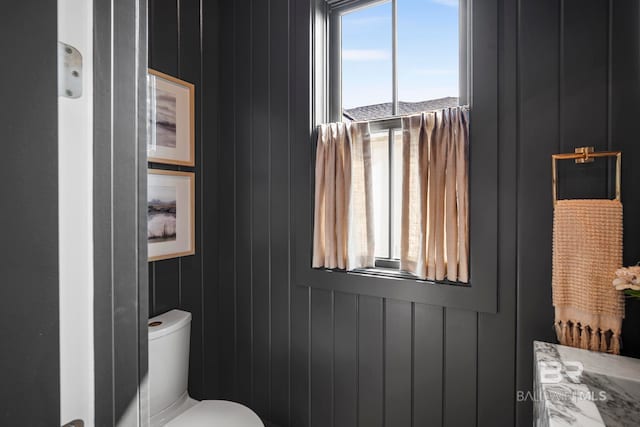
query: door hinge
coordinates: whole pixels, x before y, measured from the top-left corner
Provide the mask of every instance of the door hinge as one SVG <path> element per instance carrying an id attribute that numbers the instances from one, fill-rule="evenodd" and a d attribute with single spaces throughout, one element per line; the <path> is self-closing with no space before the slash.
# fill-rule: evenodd
<path id="1" fill-rule="evenodd" d="M 82 96 L 83 90 L 83 62 L 82 55 L 75 47 L 58 41 L 58 95 L 63 97 L 72 98 L 78 98 Z"/>

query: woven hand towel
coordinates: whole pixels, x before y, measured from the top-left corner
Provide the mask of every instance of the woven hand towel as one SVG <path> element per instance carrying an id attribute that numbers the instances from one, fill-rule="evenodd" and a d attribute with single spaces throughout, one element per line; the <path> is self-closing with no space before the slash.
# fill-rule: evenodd
<path id="1" fill-rule="evenodd" d="M 612 284 L 616 271 L 622 265 L 622 204 L 616 200 L 558 200 L 554 210 L 553 243 L 553 304 L 555 308 L 555 328 L 560 344 L 592 350 L 619 354 L 622 322 L 624 315 L 624 301 L 622 292 L 616 291 Z"/>

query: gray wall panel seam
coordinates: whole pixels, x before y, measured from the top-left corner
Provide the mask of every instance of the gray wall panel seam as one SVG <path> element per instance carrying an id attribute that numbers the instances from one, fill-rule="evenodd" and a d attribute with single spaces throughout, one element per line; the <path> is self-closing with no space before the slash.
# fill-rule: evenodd
<path id="1" fill-rule="evenodd" d="M 382 336 L 382 426 L 385 427 L 386 425 L 387 403 L 387 394 L 386 390 L 387 380 L 387 371 L 386 367 L 387 357 L 386 347 L 387 337 L 386 331 L 387 325 L 387 301 L 386 297 L 381 299 L 382 305 L 382 318 L 381 322 Z"/>
<path id="2" fill-rule="evenodd" d="M 233 278 L 234 284 L 233 288 L 234 304 L 234 366 L 232 390 L 236 399 L 239 397 L 238 374 L 238 298 L 237 294 L 238 284 L 237 276 L 238 266 L 238 260 L 237 205 L 238 202 L 237 197 L 237 109 L 238 107 L 236 82 L 237 66 L 238 59 L 237 54 L 237 33 L 236 28 L 238 19 L 237 14 L 236 3 L 232 2 L 233 16 L 232 22 L 233 28 L 233 84 L 231 85 L 233 93 L 233 112 L 232 116 L 233 124 L 233 160 L 233 190 L 234 228 L 233 238 L 234 250 L 234 261 Z"/>
<path id="3" fill-rule="evenodd" d="M 479 332 L 479 312 L 474 313 L 476 319 L 475 348 L 475 402 L 475 414 L 475 426 L 478 427 L 478 411 L 479 405 L 478 401 L 479 379 L 479 338 L 478 340 Z M 498 270 L 498 278 L 499 276 L 499 268 Z M 500 241 L 498 238 L 498 245 Z"/>
<path id="4" fill-rule="evenodd" d="M 447 413 L 447 401 L 446 397 L 447 389 L 446 373 L 447 363 L 447 308 L 442 306 L 442 385 L 442 403 L 441 401 L 442 409 L 442 418 L 441 422 L 443 427 L 446 425 Z"/>
<path id="5" fill-rule="evenodd" d="M 177 65 L 177 73 L 180 78 L 183 78 L 182 72 L 181 53 L 181 35 L 182 31 L 181 24 L 181 0 L 176 0 L 176 11 L 177 39 L 176 63 Z M 178 170 L 181 170 L 181 167 L 178 167 Z"/>
<path id="6" fill-rule="evenodd" d="M 267 34 L 268 38 L 267 45 L 267 100 L 268 110 L 267 114 L 268 128 L 268 139 L 267 152 L 268 166 L 267 203 L 268 207 L 267 212 L 268 219 L 267 221 L 268 261 L 268 364 L 268 416 L 272 417 L 272 319 L 272 261 L 271 238 L 271 225 L 272 218 L 271 214 L 272 198 L 271 190 L 272 180 L 271 174 L 272 170 L 272 138 L 271 95 L 271 0 L 268 0 L 267 7 Z"/>
<path id="7" fill-rule="evenodd" d="M 563 152 L 564 146 L 564 134 L 565 128 L 563 120 L 564 113 L 563 108 L 563 99 L 565 87 L 564 81 L 565 65 L 564 60 L 565 46 L 564 48 L 565 40 L 565 0 L 560 0 L 558 4 L 559 10 L 559 43 L 558 62 L 559 66 L 558 69 L 559 73 L 558 78 L 559 85 L 558 86 L 557 100 L 558 104 L 558 151 L 559 153 Z"/>
<path id="8" fill-rule="evenodd" d="M 287 393 L 287 425 L 291 425 L 291 393 L 292 387 L 291 380 L 292 374 L 291 369 L 292 339 L 291 334 L 292 313 L 291 294 L 292 290 L 291 283 L 291 270 L 292 266 L 291 261 L 291 243 L 292 239 L 291 230 L 291 210 L 292 206 L 291 201 L 291 170 L 292 166 L 291 157 L 291 131 L 290 127 L 291 121 L 291 95 L 292 91 L 290 86 L 291 68 L 291 41 L 292 29 L 290 15 L 291 17 L 291 8 L 289 0 L 287 0 L 287 78 L 287 134 L 287 198 L 288 202 L 287 207 L 287 351 L 287 371 L 289 387 Z"/>
<path id="9" fill-rule="evenodd" d="M 415 336 L 415 302 L 410 302 L 411 310 L 411 355 L 410 359 L 411 365 L 410 370 L 411 374 L 410 383 L 410 412 L 411 410 L 410 417 L 411 426 L 414 427 L 415 421 L 415 413 L 414 415 L 415 407 Z"/>
<path id="10" fill-rule="evenodd" d="M 606 76 L 607 82 L 606 86 L 607 100 L 606 99 L 607 104 L 606 108 L 607 114 L 606 120 L 607 146 L 607 150 L 613 150 L 612 132 L 613 114 L 612 109 L 613 99 L 612 90 L 613 82 L 612 78 L 613 62 L 613 0 L 608 0 L 608 6 L 607 10 L 608 14 L 607 25 L 607 65 Z M 611 193 L 612 185 L 612 179 L 610 169 L 611 162 L 607 161 L 607 165 L 606 169 L 607 177 L 606 176 L 607 186 L 606 190 L 608 197 Z"/>
<path id="11" fill-rule="evenodd" d="M 519 363 L 519 342 L 520 336 L 519 332 L 520 318 L 518 314 L 520 294 L 519 286 L 520 280 L 518 271 L 519 247 L 519 210 L 518 195 L 520 187 L 520 147 L 521 99 L 520 64 L 520 59 L 521 53 L 519 48 L 521 36 L 521 0 L 514 0 L 516 9 L 515 59 L 515 79 L 516 91 L 515 96 L 516 100 L 515 125 L 516 156 L 515 160 L 518 166 L 515 175 L 516 184 L 515 203 L 515 272 L 515 320 L 516 324 L 514 330 L 514 351 L 515 355 L 514 359 L 513 376 L 513 389 L 517 391 L 520 377 L 518 369 Z M 513 420 L 513 425 L 516 426 L 520 406 L 516 403 L 514 407 Z"/>
<path id="12" fill-rule="evenodd" d="M 254 151 L 254 129 L 251 125 L 249 128 L 249 158 L 250 170 L 247 172 L 249 176 L 249 265 L 250 263 L 249 272 L 250 312 L 249 316 L 250 330 L 250 394 L 249 400 L 253 406 L 254 400 L 255 377 L 254 368 L 254 306 L 253 255 L 253 237 L 254 233 L 253 224 L 254 211 L 253 188 L 253 179 L 254 175 L 253 171 Z M 254 120 L 255 106 L 253 81 L 252 77 L 253 71 L 253 58 L 254 54 L 253 35 L 254 30 L 253 9 L 253 0 L 249 0 L 249 53 L 249 84 L 250 112 L 250 121 L 253 125 Z"/>
<path id="13" fill-rule="evenodd" d="M 360 312 L 359 308 L 360 302 L 360 295 L 356 295 L 356 347 L 356 407 L 357 405 L 356 413 L 356 417 L 357 425 L 360 426 L 360 403 L 359 399 L 360 395 L 360 353 L 359 349 L 360 331 Z"/>
<path id="14" fill-rule="evenodd" d="M 308 426 L 311 427 L 312 415 L 312 404 L 311 406 L 312 396 L 311 392 L 312 390 L 311 362 L 311 358 L 312 326 L 312 292 L 311 287 L 307 289 L 308 298 L 307 302 L 308 306 L 307 315 L 308 316 L 307 323 L 307 329 L 308 327 L 307 336 L 308 336 L 307 343 L 307 385 L 308 389 L 307 394 L 308 418 Z"/>
<path id="15" fill-rule="evenodd" d="M 332 337 L 332 348 L 331 371 L 331 419 L 332 427 L 335 425 L 335 355 L 336 351 L 335 342 L 335 292 L 330 290 L 331 302 L 331 307 Z"/>
<path id="16" fill-rule="evenodd" d="M 207 369 L 205 362 L 206 358 L 205 345 L 206 339 L 205 335 L 206 321 L 205 323 L 206 312 L 204 303 L 205 299 L 204 280 L 204 271 L 206 248 L 204 237 L 204 231 L 205 225 L 204 218 L 205 204 L 204 185 L 205 179 L 204 155 L 205 151 L 204 136 L 204 78 L 203 69 L 204 65 L 203 42 L 203 11 L 202 0 L 198 0 L 198 21 L 199 29 L 198 33 L 199 49 L 199 66 L 198 68 L 200 85 L 199 90 L 200 96 L 198 101 L 200 108 L 200 121 L 199 125 L 200 131 L 200 171 L 199 175 L 200 181 L 200 221 L 201 225 L 200 230 L 200 255 L 201 259 L 200 266 L 200 284 L 201 340 L 202 344 L 200 347 L 202 368 L 201 383 L 202 394 L 206 394 L 205 387 L 205 380 Z"/>

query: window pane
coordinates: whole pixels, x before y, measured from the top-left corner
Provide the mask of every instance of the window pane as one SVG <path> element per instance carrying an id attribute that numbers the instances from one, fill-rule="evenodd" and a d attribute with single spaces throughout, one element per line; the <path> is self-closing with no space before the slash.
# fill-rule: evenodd
<path id="1" fill-rule="evenodd" d="M 400 239 L 401 221 L 402 199 L 402 144 L 402 130 L 395 130 L 393 138 L 393 159 L 392 166 L 393 174 L 392 209 L 392 236 L 393 240 L 391 258 L 400 259 Z"/>
<path id="2" fill-rule="evenodd" d="M 398 94 L 400 114 L 407 114 L 458 105 L 459 87 L 459 14 L 458 0 L 398 0 Z"/>
<path id="3" fill-rule="evenodd" d="M 375 256 L 379 258 L 389 258 L 389 154 L 388 131 L 379 133 L 375 133 L 371 135 L 372 170 L 373 180 L 372 184 L 373 190 L 373 210 L 375 233 Z"/>
<path id="4" fill-rule="evenodd" d="M 364 8 L 342 15 L 342 49 L 341 53 L 342 63 L 342 105 L 347 120 L 363 120 L 391 116 L 392 88 L 392 13 L 391 2 Z"/>

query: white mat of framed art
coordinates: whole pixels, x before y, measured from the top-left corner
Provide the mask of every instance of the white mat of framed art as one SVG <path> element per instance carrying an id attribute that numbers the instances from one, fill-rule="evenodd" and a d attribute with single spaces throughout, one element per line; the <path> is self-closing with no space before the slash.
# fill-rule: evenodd
<path id="1" fill-rule="evenodd" d="M 148 209 L 147 214 L 148 260 L 153 261 L 191 255 L 195 254 L 195 180 L 194 173 L 188 172 L 148 169 L 148 181 L 147 190 Z"/>

